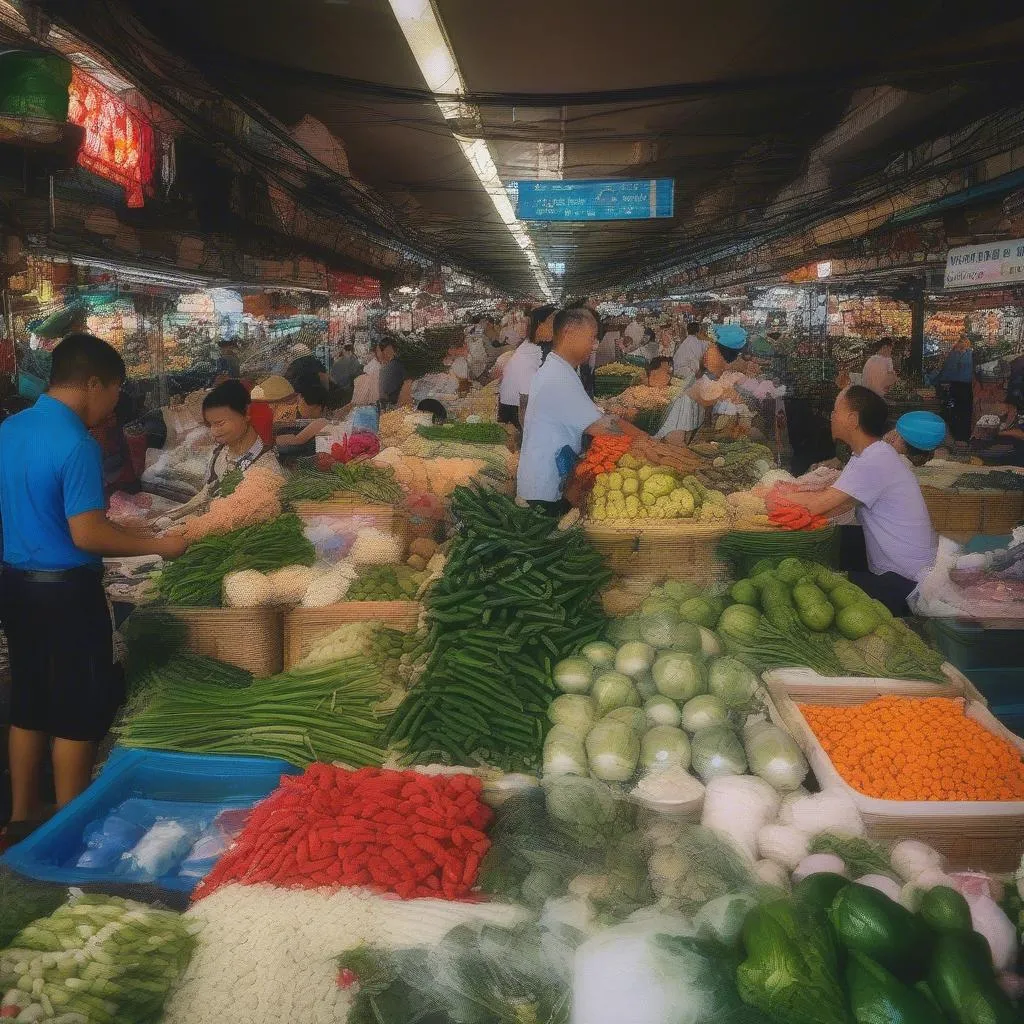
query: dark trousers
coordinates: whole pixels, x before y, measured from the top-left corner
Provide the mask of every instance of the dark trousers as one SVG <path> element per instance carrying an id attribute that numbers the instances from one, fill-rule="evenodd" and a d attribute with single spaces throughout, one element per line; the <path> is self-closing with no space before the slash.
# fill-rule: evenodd
<path id="1" fill-rule="evenodd" d="M 945 385 L 946 391 L 945 398 L 942 404 L 942 414 L 954 439 L 960 442 L 969 442 L 973 428 L 973 385 L 969 382 L 950 382 Z"/>
<path id="2" fill-rule="evenodd" d="M 916 582 L 893 572 L 878 574 L 872 573 L 868 567 L 865 542 L 862 528 L 858 526 L 841 526 L 840 531 L 840 569 L 846 572 L 850 580 L 872 597 L 882 602 L 894 616 L 903 617 L 911 614 L 906 600 L 916 586 Z"/>
<path id="3" fill-rule="evenodd" d="M 519 413 L 519 407 L 515 405 L 509 405 L 499 402 L 498 411 L 498 423 L 514 425 L 517 429 L 521 429 Z"/>

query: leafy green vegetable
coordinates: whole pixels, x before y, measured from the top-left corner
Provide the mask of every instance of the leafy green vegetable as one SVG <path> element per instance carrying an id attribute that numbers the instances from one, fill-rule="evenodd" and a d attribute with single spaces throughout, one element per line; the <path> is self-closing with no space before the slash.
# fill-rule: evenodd
<path id="1" fill-rule="evenodd" d="M 833 935 L 824 919 L 804 904 L 781 898 L 757 907 L 747 915 L 741 934 L 745 958 L 737 968 L 737 987 L 743 1001 L 760 1009 L 776 1024 L 848 1024 L 849 1020 L 840 979 L 838 952 Z"/>
<path id="2" fill-rule="evenodd" d="M 828 910 L 839 891 L 851 883 L 847 877 L 831 872 L 815 872 L 796 883 L 793 888 L 793 898 L 806 904 L 813 909 L 823 913 Z"/>
<path id="3" fill-rule="evenodd" d="M 852 952 L 846 966 L 846 983 L 854 1019 L 859 1024 L 935 1024 L 935 1007 L 919 992 L 903 983 L 873 960 L 857 952 Z"/>
<path id="4" fill-rule="evenodd" d="M 829 832 L 824 832 L 812 838 L 809 849 L 811 853 L 833 854 L 840 857 L 846 865 L 851 877 L 855 878 L 869 874 L 878 874 L 898 880 L 898 876 L 891 866 L 890 860 L 883 847 L 867 838 L 839 835 Z"/>

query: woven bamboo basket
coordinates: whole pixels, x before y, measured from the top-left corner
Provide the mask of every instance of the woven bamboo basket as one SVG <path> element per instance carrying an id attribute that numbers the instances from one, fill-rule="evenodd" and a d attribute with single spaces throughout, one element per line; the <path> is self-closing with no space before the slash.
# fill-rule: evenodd
<path id="1" fill-rule="evenodd" d="M 260 678 L 271 676 L 283 670 L 282 612 L 276 608 L 236 609 L 202 608 L 168 608 L 169 612 L 184 622 L 187 628 L 185 647 L 194 653 L 228 663 L 250 672 Z"/>
<path id="2" fill-rule="evenodd" d="M 306 501 L 293 503 L 293 511 L 303 520 L 326 516 L 358 520 L 364 525 L 373 527 L 379 530 L 405 536 L 408 524 L 408 517 L 403 509 L 391 505 L 367 502 L 357 499 L 342 497 L 337 497 L 330 500 L 321 502 Z"/>
<path id="3" fill-rule="evenodd" d="M 892 843 L 905 839 L 918 839 L 932 846 L 946 857 L 951 868 L 1000 872 L 1012 871 L 1019 865 L 1024 849 L 1024 801 L 901 801 L 872 798 L 854 789 L 838 773 L 784 685 L 769 684 L 771 717 L 791 733 L 805 753 L 819 784 L 823 787 L 838 787 L 847 792 L 861 813 L 868 835 L 879 842 Z M 1024 740 L 1010 732 L 980 702 L 968 701 L 965 713 L 994 735 L 1012 744 L 1024 755 Z M 860 694 L 823 692 L 816 694 L 801 694 L 796 698 L 806 704 L 856 705 L 872 699 L 871 693 Z M 893 691 L 908 696 L 918 696 L 911 688 Z"/>
<path id="4" fill-rule="evenodd" d="M 322 608 L 295 608 L 284 616 L 284 668 L 289 669 L 306 657 L 319 641 L 345 624 L 356 622 L 372 622 L 387 625 L 394 629 L 411 630 L 416 628 L 423 606 L 417 601 L 349 601 Z"/>
<path id="5" fill-rule="evenodd" d="M 983 494 L 982 519 L 981 533 L 988 535 L 1001 535 L 1008 534 L 1024 520 L 1024 492 L 1008 492 L 988 493 Z"/>
<path id="6" fill-rule="evenodd" d="M 957 539 L 966 535 L 972 536 L 982 532 L 984 495 L 974 492 L 956 492 L 923 485 L 921 490 L 932 521 L 933 526 L 937 533 Z"/>
<path id="7" fill-rule="evenodd" d="M 718 558 L 715 553 L 718 542 L 729 530 L 728 524 L 698 524 L 686 522 L 646 522 L 642 527 L 631 524 L 620 525 L 604 522 L 586 521 L 585 532 L 596 550 L 600 552 L 609 568 L 617 575 L 655 579 L 674 579 L 706 585 L 731 579 L 731 567 Z"/>

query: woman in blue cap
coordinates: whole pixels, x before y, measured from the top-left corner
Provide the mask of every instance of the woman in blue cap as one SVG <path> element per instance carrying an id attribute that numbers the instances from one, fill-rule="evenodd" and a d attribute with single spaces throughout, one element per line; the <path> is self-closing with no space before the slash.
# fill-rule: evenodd
<path id="1" fill-rule="evenodd" d="M 714 381 L 720 378 L 739 357 L 747 345 L 747 332 L 737 324 L 718 324 L 712 326 L 709 332 L 713 340 L 704 353 L 701 364 L 704 372 L 676 400 L 670 408 L 663 423 L 656 436 L 662 438 L 674 433 L 682 432 L 687 443 L 704 423 L 707 409 L 727 400 L 736 400 L 735 392 L 730 389 L 712 399 L 704 399 L 694 392 L 699 381 Z"/>
<path id="2" fill-rule="evenodd" d="M 921 410 L 904 413 L 897 421 L 895 429 L 887 434 L 884 439 L 915 466 L 922 465 L 935 457 L 936 451 L 946 440 L 947 428 L 945 421 L 935 413 Z"/>

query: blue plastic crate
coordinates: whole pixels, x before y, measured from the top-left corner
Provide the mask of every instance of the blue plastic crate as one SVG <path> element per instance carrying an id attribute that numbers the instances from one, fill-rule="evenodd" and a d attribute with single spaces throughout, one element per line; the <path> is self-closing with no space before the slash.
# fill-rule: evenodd
<path id="1" fill-rule="evenodd" d="M 221 811 L 251 807 L 271 793 L 278 786 L 282 775 L 299 774 L 299 769 L 283 761 L 253 757 L 203 755 L 134 749 L 115 748 L 103 769 L 89 788 L 23 841 L 9 849 L 0 861 L 12 870 L 37 880 L 70 885 L 106 883 L 129 884 L 145 881 L 168 890 L 189 893 L 199 881 L 197 876 L 179 876 L 177 863 L 172 871 L 155 879 L 140 879 L 109 868 L 84 868 L 77 863 L 85 849 L 85 832 L 128 801 L 135 807 L 157 806 L 169 819 L 190 813 L 212 820 Z"/>
<path id="2" fill-rule="evenodd" d="M 929 618 L 927 622 L 927 631 L 947 660 L 968 675 L 974 670 L 1001 669 L 1011 668 L 1021 663 L 1024 650 L 1024 630 L 1016 629 L 986 628 L 970 621 L 951 618 Z"/>

